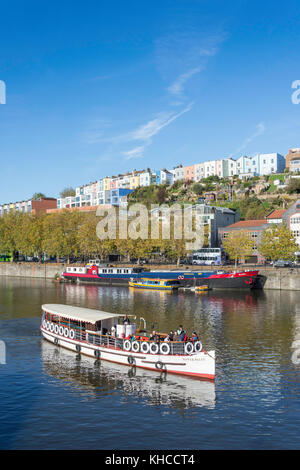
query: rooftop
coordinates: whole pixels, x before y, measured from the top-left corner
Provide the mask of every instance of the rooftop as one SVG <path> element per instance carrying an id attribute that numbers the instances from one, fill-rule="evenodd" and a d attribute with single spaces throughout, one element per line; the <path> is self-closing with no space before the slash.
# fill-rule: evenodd
<path id="1" fill-rule="evenodd" d="M 241 228 L 258 227 L 266 224 L 268 222 L 264 219 L 252 219 L 254 220 L 250 220 L 240 221 L 226 227 L 226 229 L 231 228 Z"/>
<path id="2" fill-rule="evenodd" d="M 286 209 L 276 209 L 278 210 L 273 210 L 271 213 L 266 216 L 266 219 L 281 219 L 284 214 L 286 211 Z"/>

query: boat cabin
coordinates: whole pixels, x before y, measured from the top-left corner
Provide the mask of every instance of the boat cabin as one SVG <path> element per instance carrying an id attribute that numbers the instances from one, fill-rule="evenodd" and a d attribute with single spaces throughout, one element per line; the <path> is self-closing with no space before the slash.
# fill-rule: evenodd
<path id="1" fill-rule="evenodd" d="M 111 328 L 119 323 L 119 318 L 125 315 L 115 314 L 98 310 L 69 306 L 61 304 L 47 304 L 42 306 L 43 312 L 43 320 L 48 321 L 56 325 L 68 328 L 69 329 L 75 329 L 75 335 L 77 331 L 86 332 L 90 331 L 93 332 L 99 332 L 99 334 L 105 334 L 112 329 Z"/>
<path id="2" fill-rule="evenodd" d="M 141 268 L 128 268 L 130 267 L 119 268 L 104 266 L 106 267 L 99 267 L 96 265 L 88 265 L 85 267 L 67 267 L 64 273 L 70 274 L 74 274 L 81 275 L 85 274 L 100 275 L 105 275 L 109 278 L 109 275 L 129 275 L 133 273 L 139 273 L 144 270 Z"/>

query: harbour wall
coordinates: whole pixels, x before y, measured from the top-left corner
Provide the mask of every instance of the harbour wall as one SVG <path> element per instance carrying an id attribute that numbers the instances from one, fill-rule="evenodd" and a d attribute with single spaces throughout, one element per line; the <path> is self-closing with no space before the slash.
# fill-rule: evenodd
<path id="1" fill-rule="evenodd" d="M 267 277 L 267 280 L 264 287 L 265 289 L 288 290 L 300 290 L 300 268 L 281 268 L 251 266 L 247 265 L 241 266 L 241 265 L 236 269 L 241 270 L 258 269 L 259 273 Z M 43 264 L 35 263 L 0 263 L 0 276 L 35 278 L 54 279 L 56 274 L 61 274 L 66 265 L 53 263 L 54 264 L 47 263 Z M 153 270 L 172 270 L 177 269 L 186 270 L 187 266 L 181 266 L 177 268 L 173 265 L 162 266 L 160 265 L 148 265 L 147 268 Z M 188 267 L 188 269 L 200 271 L 210 271 L 217 268 L 211 267 L 196 267 Z M 230 266 L 220 268 L 225 271 L 235 271 L 234 267 Z"/>

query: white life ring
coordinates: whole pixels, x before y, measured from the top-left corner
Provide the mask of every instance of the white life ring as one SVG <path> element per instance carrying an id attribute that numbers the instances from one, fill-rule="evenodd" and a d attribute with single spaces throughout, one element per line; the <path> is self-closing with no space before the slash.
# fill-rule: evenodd
<path id="1" fill-rule="evenodd" d="M 55 325 L 51 322 L 50 325 L 50 332 L 54 332 Z"/>
<path id="2" fill-rule="evenodd" d="M 59 332 L 59 326 L 56 324 L 54 328 L 55 335 L 56 334 L 60 333 Z"/>
<path id="3" fill-rule="evenodd" d="M 125 340 L 123 344 L 124 350 L 126 351 L 130 351 L 131 349 L 131 342 L 129 340 Z"/>
<path id="4" fill-rule="evenodd" d="M 158 344 L 153 342 L 154 343 L 150 343 L 150 353 L 153 354 L 158 354 L 159 350 L 159 346 Z"/>
<path id="5" fill-rule="evenodd" d="M 62 337 L 64 333 L 64 329 L 61 325 L 59 328 L 59 333 Z"/>
<path id="6" fill-rule="evenodd" d="M 132 344 L 132 351 L 135 352 L 139 352 L 140 346 L 138 341 L 134 341 Z"/>
<path id="7" fill-rule="evenodd" d="M 196 341 L 194 345 L 194 348 L 195 352 L 200 352 L 202 349 L 202 343 L 200 341 Z"/>
<path id="8" fill-rule="evenodd" d="M 160 349 L 160 353 L 164 355 L 168 355 L 170 352 L 170 345 L 166 342 L 162 343 L 161 342 Z"/>
<path id="9" fill-rule="evenodd" d="M 185 344 L 185 350 L 186 354 L 190 354 L 188 355 L 192 354 L 192 353 L 194 349 L 193 343 L 189 342 Z"/>
<path id="10" fill-rule="evenodd" d="M 69 335 L 70 339 L 74 339 L 75 337 L 75 332 L 72 328 L 69 332 Z"/>
<path id="11" fill-rule="evenodd" d="M 67 338 L 69 336 L 69 332 L 67 327 L 65 327 L 64 330 L 64 336 Z"/>
<path id="12" fill-rule="evenodd" d="M 43 328 L 46 329 L 46 325 L 47 323 L 45 319 L 44 319 L 42 323 Z"/>
<path id="13" fill-rule="evenodd" d="M 46 324 L 46 329 L 49 330 L 50 328 L 50 323 L 48 320 Z"/>
<path id="14" fill-rule="evenodd" d="M 142 342 L 141 347 L 141 349 L 140 347 L 142 353 L 146 354 L 149 353 L 149 347 L 150 349 L 149 343 L 145 342 Z"/>

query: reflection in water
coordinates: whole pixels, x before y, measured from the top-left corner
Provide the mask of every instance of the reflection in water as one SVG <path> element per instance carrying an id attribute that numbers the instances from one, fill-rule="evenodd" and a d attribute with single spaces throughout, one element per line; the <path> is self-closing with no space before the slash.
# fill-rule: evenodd
<path id="1" fill-rule="evenodd" d="M 43 339 L 42 344 L 42 358 L 44 371 L 50 375 L 63 381 L 66 386 L 75 387 L 87 396 L 96 398 L 101 395 L 113 393 L 117 390 L 124 394 L 146 399 L 148 405 L 165 405 L 181 409 L 193 407 L 200 407 L 213 408 L 215 404 L 215 383 L 159 373 L 129 367 L 103 361 L 96 361 L 91 358 L 77 355 L 73 352 L 55 346 Z"/>

